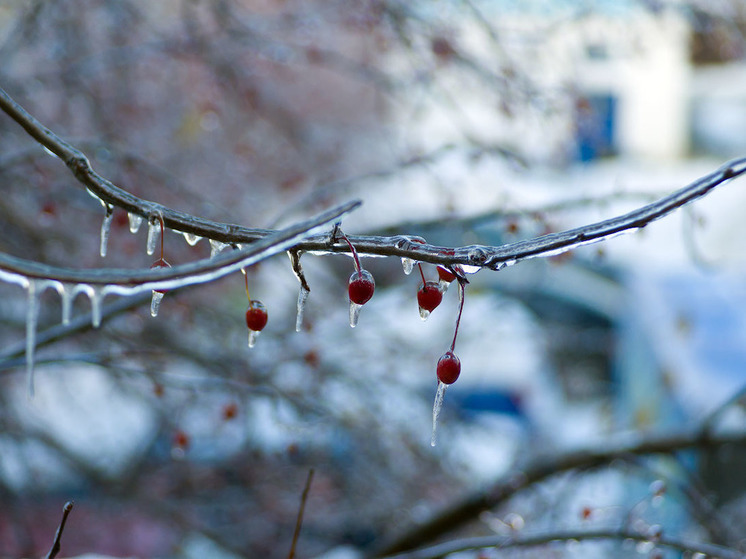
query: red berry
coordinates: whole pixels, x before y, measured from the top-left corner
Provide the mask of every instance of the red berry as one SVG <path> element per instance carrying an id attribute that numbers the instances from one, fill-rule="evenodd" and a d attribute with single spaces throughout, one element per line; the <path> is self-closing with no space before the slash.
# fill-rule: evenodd
<path id="1" fill-rule="evenodd" d="M 190 444 L 190 440 L 189 435 L 183 431 L 179 430 L 174 434 L 173 440 L 173 444 L 174 448 L 179 449 L 183 451 L 187 450 Z"/>
<path id="2" fill-rule="evenodd" d="M 447 385 L 453 384 L 458 378 L 460 374 L 461 366 L 460 361 L 456 355 L 452 352 L 448 351 L 440 358 L 437 364 L 436 370 L 439 381 Z"/>
<path id="3" fill-rule="evenodd" d="M 256 332 L 263 330 L 267 323 L 268 319 L 268 314 L 263 304 L 257 300 L 250 300 L 248 308 L 246 312 L 246 322 L 249 329 Z"/>
<path id="4" fill-rule="evenodd" d="M 456 279 L 456 275 L 449 270 L 443 267 L 439 266 L 437 268 L 440 279 L 448 283 L 452 282 Z"/>
<path id="5" fill-rule="evenodd" d="M 360 305 L 363 305 L 371 299 L 374 293 L 375 287 L 375 283 L 372 275 L 366 270 L 362 270 L 355 272 L 350 276 L 348 290 L 350 302 Z"/>
<path id="6" fill-rule="evenodd" d="M 443 295 L 436 282 L 427 282 L 418 290 L 417 297 L 418 303 L 421 309 L 431 312 L 438 307 L 442 300 Z"/>
<path id="7" fill-rule="evenodd" d="M 162 258 L 155 262 L 151 265 L 151 269 L 160 268 L 169 268 L 172 266 Z M 164 294 L 169 290 L 152 290 L 157 292 L 163 294 Z"/>
<path id="8" fill-rule="evenodd" d="M 238 408 L 237 404 L 233 403 L 229 403 L 224 406 L 222 415 L 224 420 L 227 421 L 234 419 L 237 416 Z"/>

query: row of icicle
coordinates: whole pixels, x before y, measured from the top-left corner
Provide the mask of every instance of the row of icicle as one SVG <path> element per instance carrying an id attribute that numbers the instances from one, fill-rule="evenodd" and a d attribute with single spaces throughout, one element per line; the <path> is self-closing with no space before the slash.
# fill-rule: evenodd
<path id="1" fill-rule="evenodd" d="M 437 421 L 441 409 L 446 388 L 458 379 L 460 372 L 460 362 L 454 353 L 455 345 L 464 302 L 465 271 L 472 273 L 477 270 L 466 270 L 462 265 L 449 269 L 438 265 L 439 282 L 426 281 L 422 267 L 418 262 L 422 282 L 417 295 L 420 316 L 424 321 L 440 303 L 443 295 L 452 281 L 459 280 L 459 310 L 451 348 L 439 360 L 436 368 L 437 388 L 433 409 L 433 425 L 431 445 L 435 446 Z M 80 293 L 86 294 L 91 301 L 92 325 L 97 328 L 101 323 L 103 294 L 101 289 L 87 284 L 67 285 L 55 280 L 33 280 L 25 277 L 20 283 L 15 276 L 12 280 L 27 287 L 26 348 L 27 382 L 29 397 L 34 395 L 34 354 L 41 293 L 48 288 L 57 290 L 62 299 L 62 323 L 66 325 L 70 323 L 73 299 Z M 350 304 L 350 326 L 354 328 L 357 324 L 361 307 L 371 299 L 375 290 L 373 275 L 362 267 L 356 250 L 347 237 L 340 232 L 341 237 L 348 245 L 354 260 L 355 269 L 348 280 L 348 293 Z M 248 345 L 253 347 L 259 334 L 266 325 L 268 316 L 266 309 L 261 302 L 250 298 L 247 273 L 242 269 L 245 278 L 248 307 L 246 313 L 246 321 L 249 332 Z M 164 257 L 164 224 L 162 216 L 158 215 L 149 221 L 146 248 L 147 255 L 153 255 L 160 243 L 160 256 L 150 268 L 171 267 Z M 101 200 L 105 213 L 101 228 L 100 241 L 100 256 L 106 257 L 109 236 L 115 208 Z M 304 308 L 310 291 L 301 283 L 297 304 L 296 332 L 302 328 Z M 165 290 L 152 290 L 151 315 L 156 318 Z M 128 213 L 129 231 L 134 234 L 138 232 L 144 219 L 136 214 Z M 211 258 L 230 245 L 210 239 Z M 405 256 L 402 260 L 403 271 L 408 275 L 414 270 L 415 261 Z M 203 238 L 186 232 L 182 234 L 189 246 L 194 246 Z M 423 242 L 418 239 L 411 239 L 417 242 Z"/>

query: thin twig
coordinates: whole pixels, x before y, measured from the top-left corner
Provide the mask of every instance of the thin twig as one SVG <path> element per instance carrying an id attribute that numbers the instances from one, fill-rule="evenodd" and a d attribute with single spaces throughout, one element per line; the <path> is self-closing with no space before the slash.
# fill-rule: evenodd
<path id="1" fill-rule="evenodd" d="M 394 540 L 382 544 L 375 556 L 386 556 L 415 548 L 455 530 L 478 517 L 480 513 L 494 508 L 519 492 L 554 475 L 571 470 L 592 468 L 606 465 L 618 459 L 624 460 L 629 457 L 656 454 L 670 454 L 684 450 L 713 448 L 728 444 L 746 447 L 746 432 L 717 435 L 695 431 L 685 433 L 653 436 L 615 441 L 589 449 L 572 451 L 554 456 L 539 456 L 525 467 L 503 476 L 490 486 L 457 502 L 429 519 L 401 534 Z"/>
<path id="2" fill-rule="evenodd" d="M 309 471 L 305 486 L 301 497 L 301 501 L 294 531 L 290 552 L 289 551 L 288 559 L 293 559 L 295 555 L 296 546 L 299 537 L 303 519 L 304 511 L 311 485 L 314 473 L 314 469 L 312 467 Z"/>
<path id="3" fill-rule="evenodd" d="M 708 543 L 694 542 L 664 535 L 650 535 L 626 529 L 618 530 L 601 528 L 599 529 L 566 530 L 526 534 L 519 533 L 508 536 L 491 536 L 461 539 L 409 552 L 386 557 L 389 559 L 431 559 L 442 558 L 451 553 L 490 548 L 503 549 L 545 546 L 550 544 L 589 541 L 614 541 L 620 544 L 627 540 L 651 544 L 656 547 L 663 547 L 683 552 L 698 553 L 710 558 L 733 559 L 742 559 L 746 556 L 735 549 Z"/>
<path id="4" fill-rule="evenodd" d="M 57 530 L 53 544 L 46 557 L 46 559 L 54 559 L 61 549 L 60 541 L 67 519 L 74 505 L 73 501 L 68 501 L 63 508 L 63 512 L 61 521 Z"/>

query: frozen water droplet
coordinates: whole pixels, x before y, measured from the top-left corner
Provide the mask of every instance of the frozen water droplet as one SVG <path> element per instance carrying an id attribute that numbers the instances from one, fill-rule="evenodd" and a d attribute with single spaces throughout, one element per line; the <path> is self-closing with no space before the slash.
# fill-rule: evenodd
<path id="1" fill-rule="evenodd" d="M 151 305 L 150 312 L 152 317 L 157 317 L 159 310 L 160 305 L 162 300 L 164 296 L 164 292 L 153 290 L 152 292 Z"/>
<path id="2" fill-rule="evenodd" d="M 102 320 L 102 303 L 103 295 L 101 291 L 97 288 L 92 288 L 89 293 L 89 297 L 91 302 L 92 322 L 93 327 L 97 329 L 100 325 Z"/>
<path id="3" fill-rule="evenodd" d="M 100 234 L 100 255 L 102 258 L 106 256 L 107 253 L 108 241 L 110 233 L 111 225 L 113 218 L 113 206 L 106 206 L 106 213 L 102 223 Z"/>
<path id="4" fill-rule="evenodd" d="M 260 332 L 249 329 L 248 338 L 248 346 L 249 348 L 253 348 L 255 346 L 257 337 L 259 336 Z"/>
<path id="5" fill-rule="evenodd" d="M 302 328 L 303 318 L 304 311 L 306 302 L 310 292 L 309 290 L 305 289 L 303 285 L 301 285 L 299 291 L 297 303 L 296 326 L 295 324 L 296 332 L 300 332 Z"/>
<path id="6" fill-rule="evenodd" d="M 437 429 L 437 423 L 444 399 L 445 392 L 448 385 L 445 384 L 439 380 L 433 407 L 433 421 L 431 441 L 431 445 L 432 447 L 436 446 L 437 439 L 436 435 Z"/>
<path id="7" fill-rule="evenodd" d="M 185 232 L 184 231 L 183 235 L 186 241 L 189 246 L 194 246 L 203 238 L 199 236 L 191 233 Z"/>
<path id="8" fill-rule="evenodd" d="M 148 229 L 147 244 L 146 251 L 148 255 L 154 254 L 157 243 L 161 233 L 160 228 L 160 223 L 158 219 L 154 221 L 150 221 L 148 224 Z"/>
<path id="9" fill-rule="evenodd" d="M 211 258 L 220 253 L 224 249 L 228 246 L 227 244 L 216 240 L 210 239 L 210 243 L 211 251 L 210 256 Z"/>
<path id="10" fill-rule="evenodd" d="M 34 396 L 34 354 L 36 342 L 36 333 L 39 310 L 39 299 L 41 291 L 37 282 L 33 280 L 29 280 L 27 292 L 26 340 L 26 355 L 27 387 L 29 399 Z"/>
<path id="11" fill-rule="evenodd" d="M 426 309 L 420 306 L 419 309 L 419 315 L 422 320 L 425 321 L 427 320 L 431 313 Z"/>
<path id="12" fill-rule="evenodd" d="M 141 216 L 137 214 L 132 213 L 128 213 L 129 229 L 132 234 L 136 234 L 139 230 L 143 220 Z"/>
<path id="13" fill-rule="evenodd" d="M 401 260 L 403 268 L 405 275 L 409 275 L 412 273 L 414 266 L 415 262 L 413 259 L 406 257 L 402 257 Z"/>
<path id="14" fill-rule="evenodd" d="M 353 328 L 355 328 L 358 322 L 360 311 L 362 305 L 350 301 L 349 311 L 350 325 Z"/>
<path id="15" fill-rule="evenodd" d="M 461 267 L 462 271 L 468 274 L 474 274 L 478 272 L 483 268 L 479 266 L 463 265 L 461 265 Z"/>
<path id="16" fill-rule="evenodd" d="M 65 325 L 69 324 L 71 318 L 73 298 L 74 296 L 72 288 L 68 285 L 60 284 L 57 290 L 61 298 L 62 316 L 62 324 Z"/>

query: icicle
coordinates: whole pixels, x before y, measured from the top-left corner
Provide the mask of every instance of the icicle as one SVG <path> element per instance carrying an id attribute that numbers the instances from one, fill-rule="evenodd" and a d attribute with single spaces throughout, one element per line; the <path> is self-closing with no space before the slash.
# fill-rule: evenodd
<path id="1" fill-rule="evenodd" d="M 148 255 L 153 255 L 155 251 L 158 240 L 161 232 L 160 229 L 160 222 L 157 218 L 153 221 L 149 221 L 148 226 L 147 246 L 146 251 Z"/>
<path id="2" fill-rule="evenodd" d="M 360 311 L 362 305 L 350 301 L 349 311 L 350 325 L 353 329 L 356 327 L 358 322 Z"/>
<path id="3" fill-rule="evenodd" d="M 259 331 L 256 331 L 249 329 L 248 338 L 248 346 L 249 348 L 253 348 L 255 346 L 256 340 L 260 333 Z"/>
<path id="4" fill-rule="evenodd" d="M 28 286 L 27 299 L 26 336 L 26 360 L 28 397 L 33 399 L 34 393 L 34 353 L 36 342 L 36 333 L 40 302 L 39 300 L 42 289 L 39 289 L 37 282 L 33 280 L 29 280 Z"/>
<path id="5" fill-rule="evenodd" d="M 160 304 L 164 296 L 164 291 L 159 291 L 153 290 L 152 292 L 151 307 L 150 312 L 152 317 L 157 317 L 159 310 Z"/>
<path id="6" fill-rule="evenodd" d="M 143 220 L 141 216 L 137 214 L 132 213 L 128 213 L 129 229 L 132 234 L 136 234 L 139 230 Z"/>
<path id="7" fill-rule="evenodd" d="M 306 302 L 310 292 L 309 290 L 305 289 L 303 285 L 301 285 L 299 291 L 297 303 L 296 325 L 296 332 L 300 332 L 302 328 L 303 318 L 304 311 Z"/>
<path id="8" fill-rule="evenodd" d="M 102 319 L 102 302 L 103 296 L 101 292 L 98 288 L 92 288 L 88 293 L 91 303 L 92 320 L 92 324 L 94 328 L 98 328 L 100 326 Z"/>
<path id="9" fill-rule="evenodd" d="M 211 258 L 218 254 L 228 245 L 225 243 L 211 239 L 210 240 L 211 253 L 210 256 Z"/>
<path id="10" fill-rule="evenodd" d="M 56 289 L 61 298 L 62 316 L 62 324 L 65 325 L 69 324 L 72 312 L 72 306 L 74 294 L 71 286 L 60 283 L 57 283 Z"/>
<path id="11" fill-rule="evenodd" d="M 405 275 L 409 275 L 412 273 L 415 262 L 413 259 L 407 257 L 403 257 L 402 256 L 401 261 Z"/>
<path id="12" fill-rule="evenodd" d="M 432 447 L 436 446 L 437 439 L 436 438 L 437 422 L 443 404 L 445 391 L 448 385 L 445 384 L 439 380 L 433 407 L 433 423 L 431 441 L 431 445 Z"/>
<path id="13" fill-rule="evenodd" d="M 419 309 L 419 314 L 420 318 L 424 321 L 426 321 L 430 315 L 430 311 L 420 306 Z"/>
<path id="14" fill-rule="evenodd" d="M 100 235 L 100 255 L 102 258 L 106 256 L 107 252 L 108 241 L 112 222 L 113 218 L 113 207 L 108 205 L 106 207 L 106 213 L 102 223 Z"/>
<path id="15" fill-rule="evenodd" d="M 185 232 L 184 231 L 183 235 L 186 241 L 189 246 L 194 246 L 203 238 L 199 236 L 191 233 Z"/>

